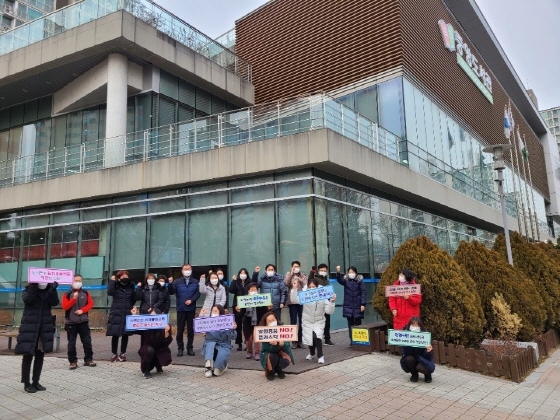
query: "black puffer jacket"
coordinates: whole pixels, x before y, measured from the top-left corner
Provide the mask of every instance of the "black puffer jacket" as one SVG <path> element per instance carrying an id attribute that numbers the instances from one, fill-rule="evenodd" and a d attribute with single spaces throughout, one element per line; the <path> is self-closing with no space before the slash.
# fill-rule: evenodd
<path id="1" fill-rule="evenodd" d="M 22 293 L 22 298 L 25 305 L 14 354 L 33 355 L 39 339 L 41 338 L 42 348 L 45 353 L 49 353 L 53 351 L 53 345 L 55 328 L 54 319 L 52 313 L 52 307 L 59 305 L 59 298 L 56 290 L 57 284 L 49 284 L 46 289 L 40 290 L 37 284 L 31 284 L 26 286 Z"/>
<path id="2" fill-rule="evenodd" d="M 111 280 L 109 282 L 107 294 L 113 297 L 109 315 L 106 336 L 117 336 L 130 335 L 130 333 L 126 331 L 126 316 L 131 314 L 131 310 L 137 300 L 135 294 L 135 285 L 131 282 L 125 285 L 125 284 Z"/>
<path id="3" fill-rule="evenodd" d="M 158 283 L 155 283 L 151 289 L 147 285 L 141 288 L 136 289 L 135 295 L 135 299 L 140 302 L 140 314 L 149 314 L 148 309 L 152 308 L 155 312 L 159 314 L 163 312 L 164 307 L 165 303 L 165 295 L 161 287 Z"/>
<path id="4" fill-rule="evenodd" d="M 238 278 L 232 281 L 229 287 L 229 293 L 234 295 L 232 306 L 234 310 L 237 305 L 237 300 L 238 296 L 243 296 L 247 295 L 247 286 L 252 282 L 248 279 L 242 280 Z"/>
<path id="5" fill-rule="evenodd" d="M 170 297 L 169 292 L 167 289 L 167 287 L 163 286 L 165 287 L 161 287 L 161 293 L 163 294 L 164 298 L 164 303 L 162 309 L 162 313 L 168 314 L 171 306 L 171 301 Z"/>

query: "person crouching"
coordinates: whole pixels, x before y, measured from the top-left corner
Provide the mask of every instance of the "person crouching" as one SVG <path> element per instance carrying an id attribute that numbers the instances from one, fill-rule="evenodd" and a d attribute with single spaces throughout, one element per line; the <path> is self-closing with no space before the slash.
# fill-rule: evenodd
<path id="1" fill-rule="evenodd" d="M 205 377 L 209 378 L 213 376 L 221 376 L 227 369 L 232 347 L 231 341 L 235 339 L 237 335 L 236 330 L 237 326 L 235 322 L 232 330 L 212 331 L 205 333 L 205 341 L 203 345 L 201 353 L 205 359 Z M 225 315 L 225 310 L 223 306 L 216 304 L 211 307 L 210 317 L 215 317 Z"/>
<path id="2" fill-rule="evenodd" d="M 400 361 L 402 369 L 407 373 L 411 373 L 410 382 L 418 382 L 419 374 L 420 373 L 424 374 L 424 379 L 426 383 L 432 383 L 432 374 L 435 370 L 435 366 L 432 346 L 429 345 L 425 348 L 402 346 L 403 355 Z M 403 329 L 413 332 L 417 332 L 426 331 L 420 317 L 412 317 Z"/>

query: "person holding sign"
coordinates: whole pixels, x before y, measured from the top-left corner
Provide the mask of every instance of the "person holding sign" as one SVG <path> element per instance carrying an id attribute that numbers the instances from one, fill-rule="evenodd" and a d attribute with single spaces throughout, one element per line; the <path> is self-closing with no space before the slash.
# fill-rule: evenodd
<path id="1" fill-rule="evenodd" d="M 307 281 L 314 278 L 318 283 L 319 287 L 324 287 L 330 285 L 329 276 L 329 268 L 327 264 L 323 263 L 318 265 L 317 270 L 313 266 Z M 330 330 L 330 314 L 325 314 L 325 319 L 326 319 L 324 331 L 324 338 L 325 336 L 324 344 L 329 346 L 333 346 L 335 344 L 331 341 Z"/>
<path id="2" fill-rule="evenodd" d="M 169 346 L 172 342 L 171 329 L 167 324 L 163 329 L 154 329 L 146 330 L 141 332 L 141 346 L 138 352 L 141 360 L 140 363 L 141 370 L 145 379 L 150 379 L 152 370 L 156 368 L 157 373 L 163 373 L 162 366 L 167 366 L 172 362 L 171 353 Z M 138 315 L 138 311 L 135 306 L 131 311 L 131 315 Z M 150 313 L 155 316 L 155 310 Z"/>
<path id="3" fill-rule="evenodd" d="M 55 327 L 54 318 L 52 314 L 52 307 L 59 305 L 59 298 L 56 290 L 58 286 L 57 282 L 51 283 L 29 283 L 22 292 L 22 299 L 24 303 L 24 309 L 14 354 L 23 355 L 22 362 L 21 381 L 24 385 L 24 390 L 29 393 L 47 390 L 39 383 L 45 354 L 53 351 L 53 347 Z M 30 382 L 31 365 L 34 358 L 32 380 Z"/>
<path id="4" fill-rule="evenodd" d="M 235 316 L 235 321 L 237 325 L 237 335 L 235 343 L 238 345 L 237 350 L 242 351 L 243 336 L 242 332 L 243 324 L 243 317 L 245 310 L 237 305 L 238 297 L 247 295 L 247 287 L 250 281 L 248 280 L 249 274 L 247 268 L 241 268 L 237 275 L 232 276 L 232 281 L 229 287 L 229 293 L 233 295 L 232 309 Z M 247 335 L 245 335 L 245 339 L 247 339 Z"/>
<path id="5" fill-rule="evenodd" d="M 394 296 L 388 298 L 389 307 L 393 315 L 393 328 L 397 330 L 402 330 L 409 321 L 411 317 L 420 317 L 420 306 L 422 299 L 421 294 L 410 294 L 412 295 Z M 415 280 L 415 275 L 411 270 L 404 268 L 399 274 L 398 280 L 393 283 L 394 286 L 403 286 L 409 284 L 417 284 Z"/>
<path id="6" fill-rule="evenodd" d="M 349 338 L 350 336 L 350 347 L 352 340 L 352 327 L 361 325 L 361 322 L 364 317 L 364 314 L 366 302 L 366 293 L 365 284 L 363 281 L 363 276 L 358 274 L 356 267 L 352 266 L 348 268 L 347 274 L 343 276 L 340 271 L 340 266 L 336 266 L 337 276 L 337 280 L 340 285 L 344 287 L 343 316 L 347 319 Z"/>
<path id="7" fill-rule="evenodd" d="M 106 332 L 106 336 L 112 336 L 111 344 L 112 352 L 111 363 L 117 360 L 121 362 L 126 362 L 126 352 L 130 333 L 126 331 L 126 319 L 136 302 L 136 296 L 134 283 L 130 281 L 128 271 L 120 271 L 116 275 L 116 280 L 111 279 L 108 285 L 107 294 L 113 298 L 108 318 L 108 323 Z M 119 337 L 121 337 L 121 352 L 117 355 Z"/>
<path id="8" fill-rule="evenodd" d="M 292 342 L 292 349 L 298 348 L 306 348 L 305 344 L 302 343 L 302 314 L 303 306 L 299 304 L 298 292 L 302 291 L 303 289 L 307 287 L 308 279 L 306 275 L 301 272 L 301 265 L 299 261 L 292 261 L 291 271 L 286 274 L 285 279 L 285 283 L 288 290 L 287 297 L 287 305 L 289 309 L 290 319 L 290 323 L 293 325 L 298 325 L 298 342 Z"/>
<path id="9" fill-rule="evenodd" d="M 205 340 L 201 352 L 205 359 L 205 377 L 210 378 L 213 376 L 220 376 L 226 371 L 232 348 L 231 341 L 236 338 L 236 330 L 237 326 L 235 322 L 232 330 L 209 331 L 205 333 Z M 210 317 L 215 317 L 225 315 L 225 308 L 221 305 L 217 304 L 212 306 L 211 310 Z"/>
<path id="10" fill-rule="evenodd" d="M 219 278 L 217 273 L 212 272 L 209 276 L 209 280 L 206 280 L 204 273 L 200 279 L 200 284 L 199 288 L 200 294 L 205 294 L 206 296 L 203 306 L 199 314 L 200 317 L 209 317 L 213 306 L 218 305 L 222 307 L 226 304 L 227 298 L 227 292 L 224 286 L 220 283 Z"/>
<path id="11" fill-rule="evenodd" d="M 411 373 L 410 382 L 418 382 L 419 374 L 420 373 L 424 374 L 424 380 L 427 384 L 432 382 L 432 374 L 435 370 L 435 366 L 432 346 L 430 344 L 425 348 L 402 346 L 403 354 L 400 361 L 402 369 L 407 373 Z M 427 331 L 419 317 L 413 316 L 405 326 L 404 329 L 413 332 Z"/>
<path id="12" fill-rule="evenodd" d="M 285 374 L 283 370 L 288 367 L 290 363 L 295 364 L 293 355 L 291 351 L 291 347 L 290 342 L 278 341 L 262 342 L 260 358 L 261 365 L 265 371 L 266 378 L 270 381 L 274 380 L 275 373 L 281 379 L 285 379 Z M 280 324 L 279 318 L 274 311 L 268 311 L 262 318 L 259 324 L 261 326 L 268 326 L 275 327 Z"/>
<path id="13" fill-rule="evenodd" d="M 274 264 L 267 264 L 265 268 L 266 273 L 259 278 L 258 277 L 260 269 L 259 265 L 256 267 L 252 277 L 252 281 L 258 284 L 261 294 L 271 293 L 272 305 L 268 308 L 276 314 L 279 320 L 281 316 L 281 309 L 285 306 L 287 298 L 287 289 L 282 276 L 276 272 L 276 268 Z"/>
<path id="14" fill-rule="evenodd" d="M 325 314 L 333 314 L 335 309 L 335 304 L 336 294 L 334 294 L 330 300 L 325 300 L 308 303 L 303 305 L 302 321 L 303 327 L 303 343 L 309 346 L 309 353 L 306 357 L 306 360 L 312 360 L 315 356 L 315 348 L 317 351 L 318 363 L 322 364 L 325 362 L 323 354 L 323 338 L 325 323 Z M 312 279 L 308 281 L 307 290 L 318 288 L 318 283 L 315 279 Z"/>
<path id="15" fill-rule="evenodd" d="M 241 309 L 243 314 L 243 334 L 245 335 L 247 352 L 246 355 L 246 359 L 251 359 L 253 356 L 253 349 L 254 351 L 254 356 L 255 360 L 260 360 L 260 343 L 254 341 L 254 328 L 259 322 L 259 321 L 266 312 L 266 307 L 249 307 L 251 308 Z M 248 285 L 248 295 L 251 296 L 258 294 L 258 286 L 255 282 Z"/>

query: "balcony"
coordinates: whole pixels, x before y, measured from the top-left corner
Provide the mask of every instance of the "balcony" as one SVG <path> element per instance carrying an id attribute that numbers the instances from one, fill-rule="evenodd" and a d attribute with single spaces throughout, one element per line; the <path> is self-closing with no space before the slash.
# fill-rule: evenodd
<path id="1" fill-rule="evenodd" d="M 251 68 L 250 64 L 225 47 L 149 0 L 83 0 L 79 2 L 61 9 L 1 34 L 0 35 L 0 55 L 4 55 L 16 50 L 49 38 L 117 11 L 123 10 L 133 15 L 171 38 L 223 67 L 247 81 L 251 82 Z"/>

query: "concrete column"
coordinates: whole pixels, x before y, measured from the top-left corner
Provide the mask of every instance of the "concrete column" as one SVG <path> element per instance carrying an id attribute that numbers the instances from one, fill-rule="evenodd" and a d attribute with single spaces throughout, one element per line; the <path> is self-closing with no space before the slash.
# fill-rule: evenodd
<path id="1" fill-rule="evenodd" d="M 128 76 L 128 58 L 120 54 L 113 53 L 108 56 L 107 78 L 107 101 L 106 124 L 105 157 L 105 167 L 110 167 L 122 165 L 125 160 L 124 156 L 126 147 L 125 142 L 127 115 L 127 98 Z"/>

